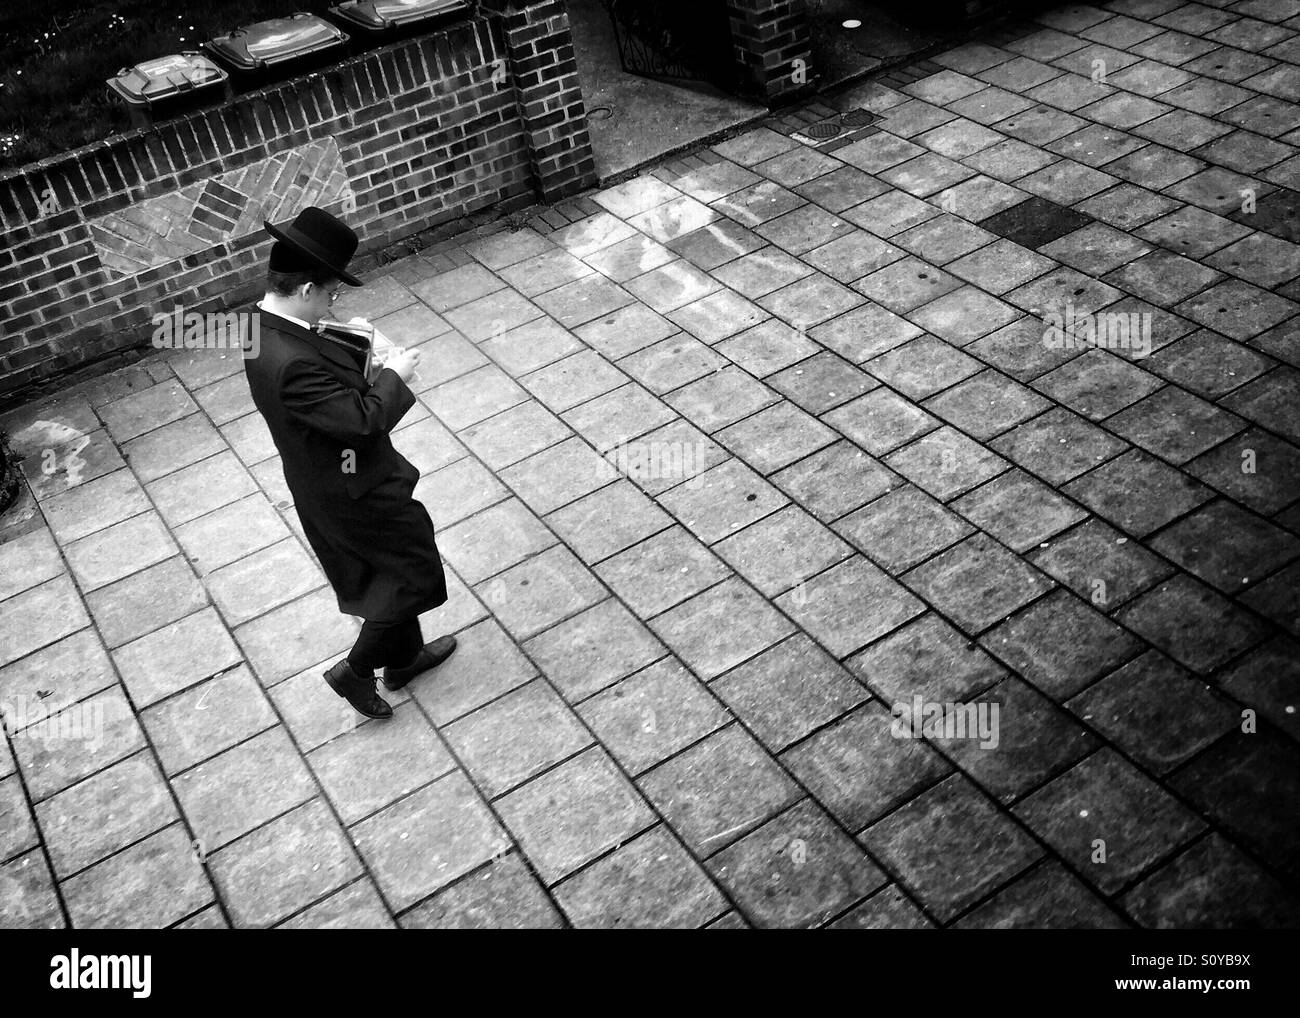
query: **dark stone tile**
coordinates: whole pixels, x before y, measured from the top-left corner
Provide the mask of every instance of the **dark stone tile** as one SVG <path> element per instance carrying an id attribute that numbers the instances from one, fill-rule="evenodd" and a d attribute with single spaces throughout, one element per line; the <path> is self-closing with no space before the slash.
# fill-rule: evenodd
<path id="1" fill-rule="evenodd" d="M 985 441 L 1038 414 L 1050 405 L 1045 398 L 996 370 L 984 370 L 924 402 L 924 408 L 980 441 Z"/>
<path id="2" fill-rule="evenodd" d="M 672 929 L 700 927 L 727 909 L 727 901 L 704 872 L 661 825 L 640 836 L 558 886 L 554 894 L 575 928 L 623 929 L 634 928 Z"/>
<path id="3" fill-rule="evenodd" d="M 899 573 L 969 534 L 972 528 L 938 501 L 911 484 L 905 484 L 837 521 L 833 528 L 891 575 Z"/>
<path id="4" fill-rule="evenodd" d="M 988 719 L 988 728 L 967 729 L 965 737 L 926 736 L 990 795 L 1007 804 L 1096 749 L 1098 739 L 1031 686 L 1013 677 L 1007 677 L 991 688 L 964 702 L 967 709 L 972 705 Z"/>
<path id="5" fill-rule="evenodd" d="M 1194 675 L 1154 649 L 1127 663 L 1068 702 L 1068 707 L 1149 770 L 1163 775 L 1196 754 L 1233 726 L 1239 717 L 1233 706 L 1212 691 Z"/>
<path id="6" fill-rule="evenodd" d="M 210 852 L 316 795 L 316 784 L 283 727 L 275 727 L 185 772 L 172 783 L 194 833 L 206 850 Z"/>
<path id="7" fill-rule="evenodd" d="M 940 921 L 946 921 L 1037 860 L 1043 850 L 1012 820 L 999 811 L 963 776 L 954 774 L 863 832 L 859 837 L 872 853 L 886 862 L 902 881 Z"/>
<path id="8" fill-rule="evenodd" d="M 1249 227 L 1267 232 L 1293 243 L 1300 243 L 1300 192 L 1289 188 L 1280 187 L 1258 198 L 1254 212 L 1247 212 L 1239 208 L 1227 218 Z"/>
<path id="9" fill-rule="evenodd" d="M 270 926 L 361 875 L 362 869 L 348 837 L 320 799 L 314 799 L 214 854 L 209 865 L 236 928 L 262 928 Z M 417 844 L 434 859 L 427 843 L 411 838 L 409 844 Z M 379 874 L 382 886 L 387 872 Z"/>
<path id="10" fill-rule="evenodd" d="M 1020 470 L 1013 468 L 952 502 L 953 509 L 1015 551 L 1022 554 L 1044 543 L 1058 533 L 1087 516 L 1085 511 L 1062 497 L 1053 489 Z"/>
<path id="11" fill-rule="evenodd" d="M 935 927 L 919 908 L 911 902 L 897 885 L 892 885 L 876 893 L 831 925 L 830 929 L 929 929 Z"/>
<path id="12" fill-rule="evenodd" d="M 596 734 L 605 748 L 633 775 L 637 775 L 730 722 L 730 716 L 708 693 L 702 684 L 675 660 L 668 658 L 647 667 L 584 702 L 577 711 Z"/>
<path id="13" fill-rule="evenodd" d="M 1046 395 L 1094 421 L 1101 420 L 1132 404 L 1161 386 L 1160 379 L 1107 350 L 1091 349 L 1034 381 L 1033 386 Z"/>
<path id="14" fill-rule="evenodd" d="M 1296 302 L 1280 296 L 1240 279 L 1226 279 L 1205 290 L 1190 297 L 1175 308 L 1178 313 L 1206 327 L 1240 341 L 1246 341 L 1293 317 L 1300 308 Z"/>
<path id="15" fill-rule="evenodd" d="M 395 925 L 374 884 L 368 879 L 360 879 L 337 891 L 276 927 L 288 930 L 327 929 L 393 929 Z M 186 921 L 181 928 L 199 928 L 191 924 L 203 918 L 215 924 L 210 928 L 226 928 L 215 905 L 210 913 L 206 912 Z"/>
<path id="16" fill-rule="evenodd" d="M 645 793 L 693 851 L 702 856 L 710 855 L 761 824 L 800 797 L 799 789 L 755 740 L 738 725 L 730 725 L 639 778 L 639 783 Z"/>
<path id="17" fill-rule="evenodd" d="M 1204 829 L 1204 822 L 1112 750 L 1102 749 L 1018 804 L 1012 811 L 1105 894 L 1112 894 L 1170 852 Z"/>
<path id="18" fill-rule="evenodd" d="M 1009 464 L 986 447 L 952 428 L 945 426 L 932 431 L 886 457 L 885 461 L 889 466 L 934 497 L 946 502 L 1008 469 Z"/>
<path id="19" fill-rule="evenodd" d="M 984 229 L 1026 248 L 1038 249 L 1087 225 L 1093 221 L 1089 216 L 1040 197 L 1031 197 L 1020 203 L 981 221 L 979 225 Z"/>
<path id="20" fill-rule="evenodd" d="M 1251 651 L 1218 676 L 1216 681 L 1223 690 L 1257 711 L 1275 725 L 1300 740 L 1300 712 L 1294 708 L 1300 697 L 1300 643 L 1291 637 L 1280 635 Z"/>
<path id="21" fill-rule="evenodd" d="M 822 418 L 872 455 L 881 456 L 937 427 L 939 422 L 911 401 L 884 387 L 880 387 L 849 403 L 825 414 Z"/>
<path id="22" fill-rule="evenodd" d="M 633 786 L 629 784 L 599 747 L 594 747 L 504 796 L 496 804 L 501 816 L 544 882 L 552 884 L 610 849 L 625 842 L 654 824 L 654 815 Z"/>
<path id="23" fill-rule="evenodd" d="M 1046 326 L 1043 320 L 1033 315 L 1027 315 L 969 344 L 966 351 L 1015 379 L 1026 382 L 1038 377 L 1078 356 L 1082 352 L 1079 346 L 1049 345 L 1045 342 Z"/>
<path id="24" fill-rule="evenodd" d="M 665 402 L 706 432 L 713 432 L 752 414 L 777 400 L 776 393 L 736 366 L 727 366 L 677 390 L 667 396 Z"/>
<path id="25" fill-rule="evenodd" d="M 1142 537 L 1211 498 L 1213 492 L 1189 475 L 1137 449 L 1132 449 L 1062 487 L 1063 492 L 1081 502 L 1130 536 Z"/>
<path id="26" fill-rule="evenodd" d="M 851 442 L 841 441 L 806 458 L 773 475 L 771 479 L 786 493 L 824 521 L 836 519 L 904 481 L 883 465 Z"/>
<path id="27" fill-rule="evenodd" d="M 1133 443 L 1175 464 L 1181 464 L 1218 444 L 1246 426 L 1241 419 L 1175 386 L 1167 386 L 1107 419 L 1107 427 Z"/>
<path id="28" fill-rule="evenodd" d="M 1004 661 L 1052 699 L 1061 701 L 1077 692 L 1096 678 L 1137 654 L 1142 648 L 1141 642 L 1071 593 L 1058 589 L 985 635 L 980 641 L 987 650 Z"/>
<path id="29" fill-rule="evenodd" d="M 1281 735 L 1266 730 L 1254 735 L 1235 731 L 1171 778 L 1171 785 L 1268 864 L 1278 870 L 1293 884 L 1300 873 L 1300 811 L 1278 807 L 1284 803 L 1294 803 L 1300 795 L 1300 748 Z"/>
<path id="30" fill-rule="evenodd" d="M 1231 597 L 1300 555 L 1300 539 L 1227 500 L 1219 499 L 1200 508 L 1162 531 L 1150 541 L 1150 547 Z"/>
<path id="31" fill-rule="evenodd" d="M 409 701 L 395 708 L 393 718 L 385 725 L 363 724 L 316 749 L 307 759 L 344 823 L 354 823 L 453 769 L 455 763 L 435 734 L 432 727 L 416 705 Z"/>
<path id="32" fill-rule="evenodd" d="M 856 901 L 887 883 L 887 877 L 868 859 L 862 849 L 828 820 L 817 807 L 805 800 L 709 860 L 709 869 L 732 893 L 742 911 L 756 928 L 805 928 L 820 925 Z"/>
<path id="33" fill-rule="evenodd" d="M 794 775 L 850 830 L 855 831 L 907 800 L 951 770 L 951 766 L 923 740 L 896 738 L 892 731 L 893 715 L 877 703 L 869 701 L 785 752 L 781 758 Z"/>
<path id="34" fill-rule="evenodd" d="M 784 467 L 839 439 L 839 435 L 816 418 L 789 401 L 783 401 L 715 433 L 716 440 L 734 454 L 765 475 Z"/>
<path id="35" fill-rule="evenodd" d="M 923 335 L 867 361 L 864 365 L 864 369 L 910 399 L 920 400 L 980 371 L 981 364 L 949 343 L 932 335 Z"/>
<path id="36" fill-rule="evenodd" d="M 1124 907 L 1144 926 L 1161 929 L 1293 929 L 1300 918 L 1300 898 L 1216 832 L 1200 840 L 1133 888 L 1123 898 Z"/>
<path id="37" fill-rule="evenodd" d="M 809 580 L 776 599 L 775 604 L 836 656 L 841 658 L 887 633 L 924 610 L 923 604 L 904 587 L 862 556 L 854 556 Z"/>
<path id="38" fill-rule="evenodd" d="M 711 552 L 681 527 L 673 527 L 597 565 L 596 572 L 640 618 L 649 618 L 666 610 L 730 575 L 730 570 Z M 568 649 L 562 642 L 556 642 L 553 658 L 557 661 Z M 595 689 L 588 681 L 578 684 L 589 693 Z"/>
<path id="39" fill-rule="evenodd" d="M 1006 670 L 975 643 L 932 612 L 927 614 L 847 660 L 848 667 L 885 703 L 911 703 L 914 696 L 920 695 L 924 700 L 940 702 L 961 701 L 990 686 L 1006 674 Z"/>
<path id="40" fill-rule="evenodd" d="M 1057 407 L 991 440 L 988 446 L 1023 468 L 1055 486 L 1063 484 L 1122 452 L 1127 447 L 1121 440 L 1066 409 Z"/>
<path id="41" fill-rule="evenodd" d="M 450 745 L 488 798 L 494 798 L 512 789 L 533 775 L 578 752 L 592 742 L 590 734 L 547 683 L 537 680 L 513 691 L 457 721 L 443 730 Z"/>
<path id="42" fill-rule="evenodd" d="M 467 877 L 402 915 L 399 922 L 404 929 L 523 929 L 558 928 L 563 925 L 562 919 L 518 854 L 512 852 L 494 860 L 485 868 Z"/>
<path id="43" fill-rule="evenodd" d="M 175 823 L 62 883 L 61 888 L 72 926 L 79 929 L 103 928 L 120 929 L 128 927 L 154 929 L 166 927 L 201 909 L 216 896 L 183 826 Z M 37 867 L 30 854 L 15 864 L 30 872 L 12 874 L 29 886 L 39 884 L 44 866 Z M 26 918 L 35 925 L 53 925 L 58 913 L 57 900 L 48 913 L 39 891 L 34 906 L 41 911 Z M 227 897 L 233 911 L 238 915 L 238 903 Z"/>
<path id="44" fill-rule="evenodd" d="M 765 381 L 807 412 L 817 415 L 851 400 L 878 386 L 878 382 L 861 370 L 831 351 L 826 350 L 768 377 Z"/>
<path id="45" fill-rule="evenodd" d="M 1221 401 L 1223 406 L 1246 417 L 1267 429 L 1278 433 L 1293 443 L 1300 444 L 1300 414 L 1296 414 L 1295 407 L 1300 404 L 1300 370 L 1284 365 L 1251 381 Z"/>
<path id="46" fill-rule="evenodd" d="M 1125 929 L 1129 925 L 1091 890 L 1057 861 L 1053 860 L 1042 864 L 1020 878 L 953 924 L 953 929 Z"/>
<path id="47" fill-rule="evenodd" d="M 1274 364 L 1271 360 L 1248 347 L 1206 330 L 1199 330 L 1165 346 L 1153 353 L 1145 365 L 1150 370 L 1208 399 L 1220 397 L 1263 373 Z"/>
<path id="48" fill-rule="evenodd" d="M 1033 563 L 1101 611 L 1109 612 L 1175 571 L 1174 567 L 1155 556 L 1140 543 L 1126 537 L 1099 519 L 1091 518 L 1082 525 L 1047 543 L 1047 547 L 1031 550 L 1028 556 Z"/>
<path id="49" fill-rule="evenodd" d="M 844 668 L 802 634 L 797 634 L 717 679 L 711 688 L 770 751 L 777 752 L 862 703 L 869 695 Z"/>
<path id="50" fill-rule="evenodd" d="M 1294 635 L 1300 636 L 1300 562 L 1293 562 L 1241 597 L 1242 602 L 1273 621 Z"/>
<path id="51" fill-rule="evenodd" d="M 1176 660 L 1196 672 L 1206 674 L 1261 640 L 1266 634 L 1266 625 L 1239 608 L 1209 587 L 1181 572 L 1172 579 L 1162 583 L 1122 608 L 1115 616 L 1119 621 Z"/>
<path id="52" fill-rule="evenodd" d="M 698 675 L 707 681 L 779 641 L 793 631 L 791 623 L 750 587 L 734 576 L 658 616 L 650 622 L 651 629 Z"/>
<path id="53" fill-rule="evenodd" d="M 1052 587 L 1054 582 L 984 534 L 977 533 L 954 547 L 905 573 L 902 578 L 905 584 L 950 618 L 970 635 L 976 635 Z"/>

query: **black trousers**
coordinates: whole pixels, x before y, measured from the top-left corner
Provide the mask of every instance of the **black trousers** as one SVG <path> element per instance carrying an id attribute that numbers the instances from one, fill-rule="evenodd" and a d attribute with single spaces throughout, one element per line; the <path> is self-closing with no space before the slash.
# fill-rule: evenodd
<path id="1" fill-rule="evenodd" d="M 357 640 L 349 654 L 347 660 L 358 675 L 364 677 L 372 676 L 376 668 L 390 666 L 403 667 L 411 664 L 423 646 L 423 639 L 418 617 L 398 622 L 364 621 Z"/>

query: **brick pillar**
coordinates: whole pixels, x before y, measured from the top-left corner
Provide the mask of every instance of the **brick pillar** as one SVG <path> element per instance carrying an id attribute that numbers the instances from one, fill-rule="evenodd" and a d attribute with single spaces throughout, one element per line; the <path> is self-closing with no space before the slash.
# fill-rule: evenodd
<path id="1" fill-rule="evenodd" d="M 568 16 L 563 0 L 482 0 L 481 11 L 495 18 L 502 30 L 509 65 L 505 70 L 516 90 L 518 105 L 529 142 L 536 191 L 545 201 L 555 201 L 596 185 L 597 179 Z"/>
<path id="2" fill-rule="evenodd" d="M 813 71 L 809 22 L 804 0 L 727 0 L 736 60 L 742 82 L 753 92 L 773 104 L 790 101 L 813 90 Z"/>

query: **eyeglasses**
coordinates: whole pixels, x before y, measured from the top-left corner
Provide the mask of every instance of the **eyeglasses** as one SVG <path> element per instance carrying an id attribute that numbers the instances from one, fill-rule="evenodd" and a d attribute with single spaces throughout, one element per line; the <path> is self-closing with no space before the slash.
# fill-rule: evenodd
<path id="1" fill-rule="evenodd" d="M 332 305 L 338 300 L 343 291 L 344 287 L 341 285 L 328 292 L 327 293 L 329 304 Z M 309 284 L 315 286 L 319 290 L 319 284 Z M 304 286 L 304 293 L 306 292 Z"/>

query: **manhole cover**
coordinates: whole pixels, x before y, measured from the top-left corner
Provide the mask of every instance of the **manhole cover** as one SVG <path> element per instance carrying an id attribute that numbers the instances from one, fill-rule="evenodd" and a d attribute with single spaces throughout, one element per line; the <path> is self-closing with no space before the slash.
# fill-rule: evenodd
<path id="1" fill-rule="evenodd" d="M 809 137 L 819 140 L 826 140 L 838 136 L 842 130 L 840 124 L 833 121 L 825 121 L 810 125 L 799 132 Z"/>
<path id="2" fill-rule="evenodd" d="M 877 119 L 875 115 L 868 111 L 863 109 L 854 109 L 844 114 L 841 119 L 843 124 L 849 127 L 860 127 L 869 125 Z"/>

